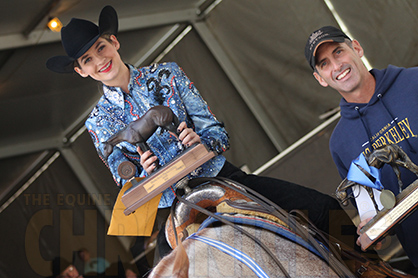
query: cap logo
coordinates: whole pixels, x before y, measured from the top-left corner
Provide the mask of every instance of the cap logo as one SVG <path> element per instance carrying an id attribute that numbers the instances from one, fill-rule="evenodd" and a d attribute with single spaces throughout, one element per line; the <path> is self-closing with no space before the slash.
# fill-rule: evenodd
<path id="1" fill-rule="evenodd" d="M 317 41 L 325 36 L 329 35 L 327 34 L 323 34 L 325 33 L 321 30 L 317 30 L 319 31 L 312 33 L 309 39 L 309 41 L 310 49 L 308 50 L 312 51 L 313 46 L 315 45 Z"/>

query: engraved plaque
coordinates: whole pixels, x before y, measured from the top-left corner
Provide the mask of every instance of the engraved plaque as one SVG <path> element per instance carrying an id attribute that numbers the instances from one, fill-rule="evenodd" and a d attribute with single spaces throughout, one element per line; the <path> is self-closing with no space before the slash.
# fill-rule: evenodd
<path id="1" fill-rule="evenodd" d="M 128 215 L 133 212 L 139 207 L 144 204 L 163 191 L 180 180 L 185 176 L 212 158 L 216 155 L 213 151 L 208 150 L 206 146 L 202 144 L 196 144 L 181 153 L 181 154 L 168 163 L 158 169 L 147 177 L 139 181 L 135 179 L 131 181 L 133 185 L 122 197 L 122 203 L 126 206 L 125 215 Z"/>
<path id="2" fill-rule="evenodd" d="M 366 246 L 361 246 L 365 249 L 369 247 L 374 243 L 387 234 L 392 227 L 405 218 L 417 208 L 418 202 L 418 180 L 416 180 L 412 183 L 398 195 L 396 196 L 396 200 L 394 208 L 389 209 L 383 209 L 371 220 L 361 229 L 360 233 L 367 235 L 371 242 Z"/>

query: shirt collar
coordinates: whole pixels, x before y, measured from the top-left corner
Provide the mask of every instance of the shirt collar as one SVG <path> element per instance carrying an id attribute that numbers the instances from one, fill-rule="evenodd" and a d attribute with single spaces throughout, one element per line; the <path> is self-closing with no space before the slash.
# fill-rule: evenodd
<path id="1" fill-rule="evenodd" d="M 105 97 L 110 103 L 119 107 L 123 109 L 124 107 L 124 94 L 121 88 L 119 87 L 114 87 L 103 84 L 103 93 Z M 134 87 L 135 83 L 136 77 L 139 74 L 137 70 L 133 66 L 129 65 L 128 64 L 130 71 L 130 82 L 128 86 L 129 92 L 130 93 Z"/>
<path id="2" fill-rule="evenodd" d="M 129 87 L 130 93 L 134 91 L 146 97 L 148 97 L 148 90 L 146 84 L 146 79 L 143 71 L 138 69 L 131 65 L 129 65 L 129 66 L 131 73 L 131 77 L 129 85 Z"/>

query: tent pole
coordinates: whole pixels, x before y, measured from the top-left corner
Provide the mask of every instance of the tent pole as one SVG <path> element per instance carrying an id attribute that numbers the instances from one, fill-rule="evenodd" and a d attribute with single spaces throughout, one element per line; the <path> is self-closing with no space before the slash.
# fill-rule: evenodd
<path id="1" fill-rule="evenodd" d="M 246 82 L 240 75 L 236 68 L 233 64 L 229 57 L 222 48 L 222 47 L 204 22 L 195 22 L 193 25 L 211 52 L 230 80 L 253 114 L 271 141 L 279 152 L 283 151 L 286 146 L 288 145 L 283 135 L 271 120 L 258 100 L 255 98 Z"/>
<path id="2" fill-rule="evenodd" d="M 256 175 L 260 174 L 285 156 L 293 151 L 314 136 L 338 119 L 340 118 L 340 112 L 338 112 L 331 117 L 326 121 L 321 124 L 310 132 L 301 138 L 283 151 L 279 154 L 270 160 L 259 168 L 252 173 Z"/>

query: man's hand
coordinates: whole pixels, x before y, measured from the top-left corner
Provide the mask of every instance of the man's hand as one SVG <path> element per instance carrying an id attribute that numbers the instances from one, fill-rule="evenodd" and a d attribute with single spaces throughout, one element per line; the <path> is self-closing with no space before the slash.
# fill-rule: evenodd
<path id="1" fill-rule="evenodd" d="M 370 217 L 366 219 L 362 221 L 361 221 L 357 228 L 357 233 L 359 236 L 356 242 L 357 245 L 360 246 L 363 251 L 367 251 L 366 250 L 365 246 L 368 246 L 372 242 L 368 236 L 364 233 L 365 234 L 361 234 L 360 231 L 373 217 Z M 382 242 L 377 242 L 375 246 L 376 251 L 377 250 L 380 250 L 382 246 Z"/>

